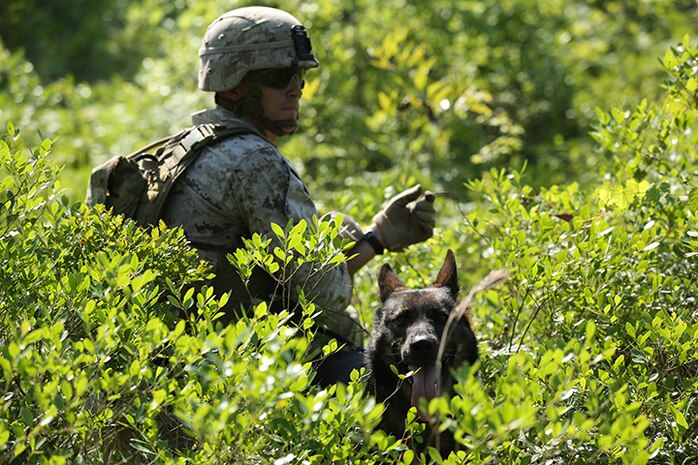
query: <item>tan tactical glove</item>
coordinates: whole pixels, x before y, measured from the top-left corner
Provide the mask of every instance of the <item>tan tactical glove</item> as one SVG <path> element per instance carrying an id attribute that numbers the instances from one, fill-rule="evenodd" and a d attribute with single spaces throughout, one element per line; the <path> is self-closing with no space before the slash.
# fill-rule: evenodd
<path id="1" fill-rule="evenodd" d="M 373 217 L 373 225 L 369 228 L 375 231 L 383 246 L 391 251 L 399 251 L 410 245 L 424 241 L 432 236 L 435 223 L 434 193 L 427 191 L 423 192 L 422 188 L 419 184 L 393 197 L 383 209 Z"/>

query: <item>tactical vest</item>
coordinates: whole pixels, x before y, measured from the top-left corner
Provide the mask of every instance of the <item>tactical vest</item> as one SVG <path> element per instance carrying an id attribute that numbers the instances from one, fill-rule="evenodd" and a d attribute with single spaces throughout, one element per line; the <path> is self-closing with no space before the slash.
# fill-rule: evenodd
<path id="1" fill-rule="evenodd" d="M 185 129 L 174 135 L 156 141 L 126 156 L 115 156 L 92 170 L 86 194 L 86 202 L 91 205 L 100 203 L 111 209 L 114 214 L 120 214 L 132 219 L 142 226 L 157 224 L 170 191 L 174 183 L 197 157 L 204 147 L 230 136 L 254 133 L 253 129 L 245 127 L 230 127 L 208 123 Z M 154 148 L 156 152 L 150 153 Z"/>

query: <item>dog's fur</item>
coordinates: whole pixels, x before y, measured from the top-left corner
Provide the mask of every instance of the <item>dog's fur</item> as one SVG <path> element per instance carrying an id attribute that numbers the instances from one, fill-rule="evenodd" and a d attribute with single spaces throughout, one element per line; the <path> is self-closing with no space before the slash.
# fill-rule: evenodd
<path id="1" fill-rule="evenodd" d="M 375 395 L 377 401 L 385 403 L 385 410 L 379 428 L 397 437 L 404 436 L 406 415 L 411 406 L 416 406 L 422 418 L 426 420 L 426 415 L 419 411 L 419 403 L 422 398 L 430 399 L 444 393 L 452 394 L 454 381 L 450 371 L 466 361 L 473 365 L 478 356 L 477 341 L 466 316 L 453 323 L 443 353 L 441 364 L 440 383 L 437 379 L 437 354 L 447 320 L 457 303 L 458 289 L 457 272 L 453 252 L 449 250 L 443 265 L 433 285 L 423 289 L 410 289 L 404 286 L 389 265 L 383 265 L 379 274 L 379 290 L 383 306 L 375 316 L 371 338 L 365 354 L 365 361 L 369 374 L 369 392 Z M 442 452 L 454 448 L 452 437 L 442 437 L 440 443 Z M 417 372 L 404 381 L 392 371 L 391 364 L 402 375 L 415 370 Z M 437 392 L 437 386 L 441 387 L 441 392 Z"/>

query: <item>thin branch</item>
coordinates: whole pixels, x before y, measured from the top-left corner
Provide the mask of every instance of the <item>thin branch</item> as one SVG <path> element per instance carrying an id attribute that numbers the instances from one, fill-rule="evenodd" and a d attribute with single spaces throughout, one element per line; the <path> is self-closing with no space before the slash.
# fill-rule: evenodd
<path id="1" fill-rule="evenodd" d="M 450 314 L 443 331 L 438 351 L 436 363 L 437 391 L 439 393 L 441 386 L 442 356 L 449 339 L 452 335 L 451 328 L 454 323 L 464 316 L 471 304 L 474 298 L 479 293 L 494 288 L 507 281 L 510 272 L 505 268 L 501 268 L 490 272 L 487 276 L 471 289 L 469 293 L 455 308 Z"/>

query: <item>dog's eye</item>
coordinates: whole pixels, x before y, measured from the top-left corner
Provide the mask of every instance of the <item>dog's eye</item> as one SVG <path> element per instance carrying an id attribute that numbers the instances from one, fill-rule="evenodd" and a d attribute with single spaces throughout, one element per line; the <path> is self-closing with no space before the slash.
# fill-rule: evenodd
<path id="1" fill-rule="evenodd" d="M 438 324 L 444 324 L 447 322 L 448 318 L 449 315 L 442 313 L 437 313 L 432 316 L 433 321 Z"/>
<path id="2" fill-rule="evenodd" d="M 402 314 L 393 319 L 393 323 L 399 326 L 403 326 L 407 325 L 408 321 L 408 316 L 404 314 Z"/>

